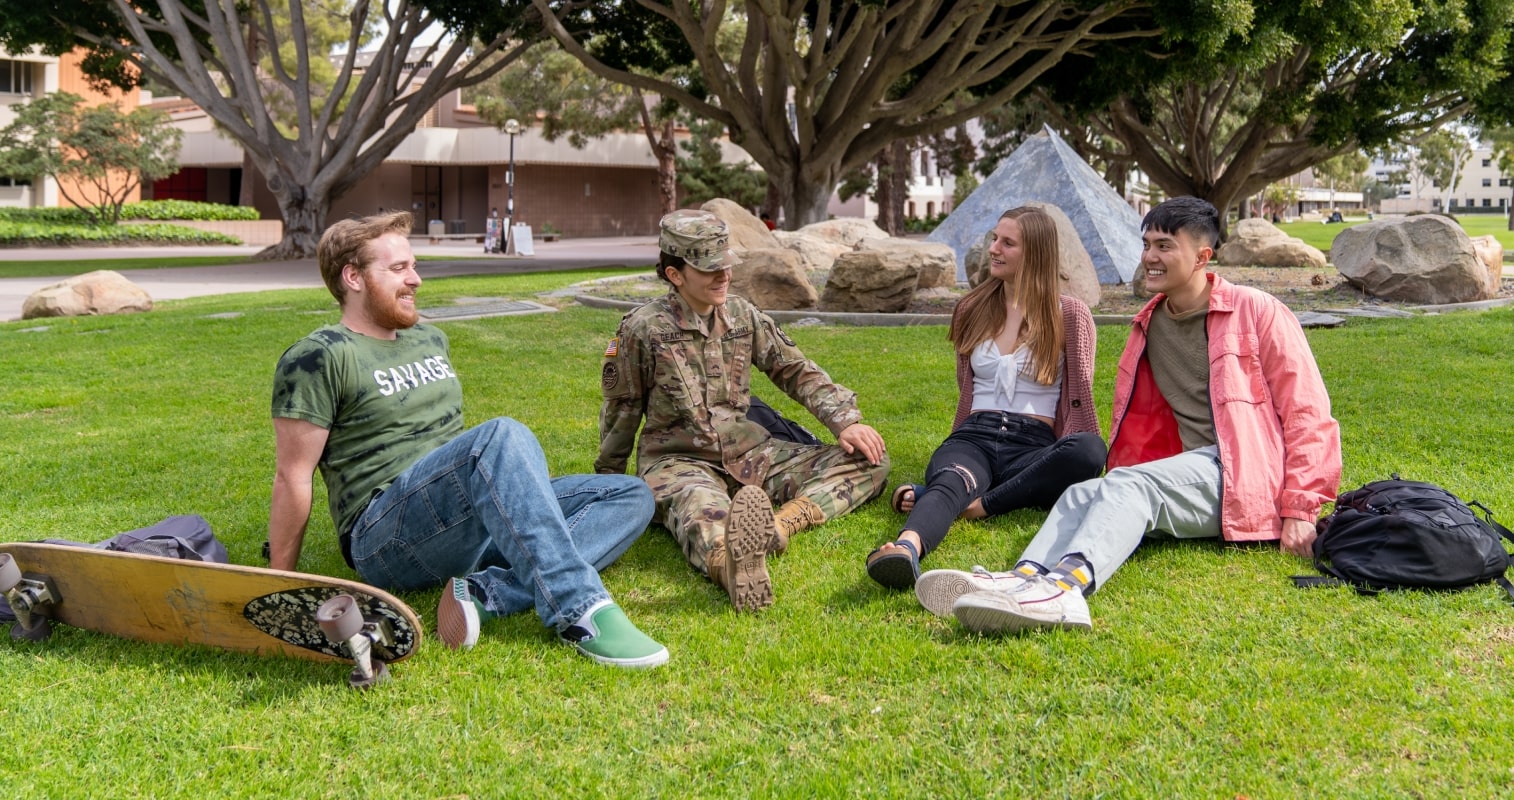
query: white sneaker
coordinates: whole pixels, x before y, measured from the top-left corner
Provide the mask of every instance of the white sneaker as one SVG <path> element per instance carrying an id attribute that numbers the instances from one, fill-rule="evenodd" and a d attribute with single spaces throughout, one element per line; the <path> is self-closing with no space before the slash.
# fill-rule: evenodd
<path id="1" fill-rule="evenodd" d="M 1039 575 L 1024 580 L 1015 591 L 981 591 L 963 595 L 953 605 L 953 613 L 964 627 L 979 633 L 1009 633 L 1038 628 L 1062 628 L 1088 630 L 1092 628 L 1089 610 L 1082 592 L 1077 589 L 1064 589 L 1052 579 Z"/>
<path id="2" fill-rule="evenodd" d="M 1018 572 L 991 572 L 980 566 L 974 566 L 971 572 L 941 569 L 927 571 L 917 578 L 915 588 L 917 598 L 925 608 L 940 617 L 948 617 L 952 615 L 953 604 L 962 596 L 975 592 L 984 591 L 1004 592 L 1016 590 L 1027 578 Z"/>

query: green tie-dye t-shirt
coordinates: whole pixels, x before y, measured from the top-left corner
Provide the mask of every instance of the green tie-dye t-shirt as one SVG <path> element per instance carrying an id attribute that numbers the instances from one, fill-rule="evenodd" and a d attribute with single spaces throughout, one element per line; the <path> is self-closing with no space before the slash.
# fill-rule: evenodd
<path id="1" fill-rule="evenodd" d="M 273 385 L 272 416 L 304 420 L 330 431 L 319 466 L 328 491 L 330 508 L 338 533 L 347 534 L 375 494 L 381 491 L 414 462 L 462 432 L 462 387 L 450 363 L 447 338 L 440 330 L 423 324 L 398 331 L 394 342 L 360 335 L 342 326 L 336 324 L 319 329 L 290 347 L 278 361 Z"/>

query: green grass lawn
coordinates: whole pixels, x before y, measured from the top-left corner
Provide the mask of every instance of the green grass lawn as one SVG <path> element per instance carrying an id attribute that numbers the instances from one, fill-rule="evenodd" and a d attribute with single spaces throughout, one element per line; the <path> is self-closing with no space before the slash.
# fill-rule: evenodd
<path id="1" fill-rule="evenodd" d="M 432 639 L 377 692 L 348 691 L 341 666 L 130 642 L 62 627 L 46 644 L 0 643 L 0 720 L 11 735 L 0 761 L 12 797 L 226 797 L 1061 796 L 1227 798 L 1505 796 L 1514 782 L 1508 751 L 1514 715 L 1514 611 L 1493 586 L 1452 594 L 1402 593 L 1366 598 L 1344 590 L 1298 591 L 1287 578 L 1309 566 L 1274 549 L 1192 544 L 1146 546 L 1091 601 L 1095 631 L 983 640 L 866 580 L 862 558 L 903 522 L 881 500 L 801 536 L 772 568 L 778 602 L 763 615 L 737 617 L 721 591 L 692 573 L 666 531 L 653 527 L 604 578 L 634 620 L 672 650 L 668 666 L 640 674 L 596 666 L 557 643 L 530 613 L 487 623 L 477 649 L 454 653 Z M 161 303 L 150 315 L 0 323 L 0 465 L 0 539 L 98 539 L 182 512 L 205 515 L 238 564 L 260 564 L 274 458 L 268 403 L 273 363 L 289 343 L 337 315 L 323 290 L 295 290 Z M 1356 321 L 1310 335 L 1343 425 L 1346 489 L 1395 472 L 1439 482 L 1514 519 L 1513 309 L 1398 320 Z M 599 357 L 619 315 L 570 305 L 560 313 L 444 323 L 464 385 L 469 423 L 509 414 L 534 428 L 558 473 L 589 471 L 596 451 Z M 859 329 L 815 326 L 789 332 L 834 378 L 859 392 L 866 417 L 887 438 L 897 480 L 915 480 L 947 430 L 956 397 L 943 327 Z M 959 523 L 926 567 L 1007 566 L 1033 534 L 1044 513 L 1024 511 L 983 523 Z M 458 296 L 521 297 L 597 275 L 576 273 L 428 280 L 427 304 Z M 301 568 L 350 578 L 319 496 Z M 1101 327 L 1096 395 L 1106 427 L 1115 362 L 1126 331 Z M 432 630 L 437 593 L 406 594 Z"/>
<path id="2" fill-rule="evenodd" d="M 1299 221 L 1279 224 L 1277 227 L 1292 236 L 1297 237 L 1328 255 L 1335 237 L 1344 229 L 1368 221 L 1365 216 L 1347 216 L 1343 224 L 1328 224 L 1317 221 Z M 1514 231 L 1508 230 L 1508 216 L 1499 214 L 1461 214 L 1456 218 L 1468 235 L 1474 237 L 1491 234 L 1496 237 L 1508 253 L 1514 253 Z"/>
<path id="3" fill-rule="evenodd" d="M 246 255 L 89 259 L 5 261 L 6 251 L 0 248 L 0 278 L 63 277 L 87 273 L 97 270 L 126 271 L 140 269 L 216 266 L 248 263 L 249 259 Z"/>

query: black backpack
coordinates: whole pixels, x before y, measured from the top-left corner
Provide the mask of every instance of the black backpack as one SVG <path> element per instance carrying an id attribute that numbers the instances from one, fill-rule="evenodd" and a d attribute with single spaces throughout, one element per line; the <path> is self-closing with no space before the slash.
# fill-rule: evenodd
<path id="1" fill-rule="evenodd" d="M 1494 520 L 1489 509 L 1473 500 L 1481 515 L 1449 491 L 1431 483 L 1403 480 L 1395 473 L 1390 479 L 1373 482 L 1337 497 L 1335 511 L 1316 522 L 1317 537 L 1313 546 L 1315 567 L 1328 577 L 1294 576 L 1299 587 L 1349 585 L 1364 593 L 1403 588 L 1454 590 L 1495 580 L 1514 600 L 1514 586 L 1504 576 L 1514 559 L 1504 547 L 1503 538 L 1514 542 L 1514 534 Z"/>

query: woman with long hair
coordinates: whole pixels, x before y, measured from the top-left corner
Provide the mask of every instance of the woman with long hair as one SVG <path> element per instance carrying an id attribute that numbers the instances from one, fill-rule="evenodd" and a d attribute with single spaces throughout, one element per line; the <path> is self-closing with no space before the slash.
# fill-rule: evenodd
<path id="1" fill-rule="evenodd" d="M 1039 208 L 1019 207 L 1005 212 L 995 226 L 989 251 L 989 277 L 958 302 L 948 333 L 956 353 L 959 400 L 951 434 L 933 454 L 926 471 L 926 485 L 902 484 L 893 492 L 892 507 L 909 516 L 896 538 L 869 553 L 866 572 L 877 582 L 892 589 L 911 589 L 919 575 L 919 561 L 939 545 L 956 517 L 975 519 L 1026 507 L 1049 508 L 1069 485 L 1099 476 L 1106 456 L 1091 395 L 1095 338 L 1092 315 L 1083 301 L 1060 293 L 1057 233 L 1054 220 Z"/>

